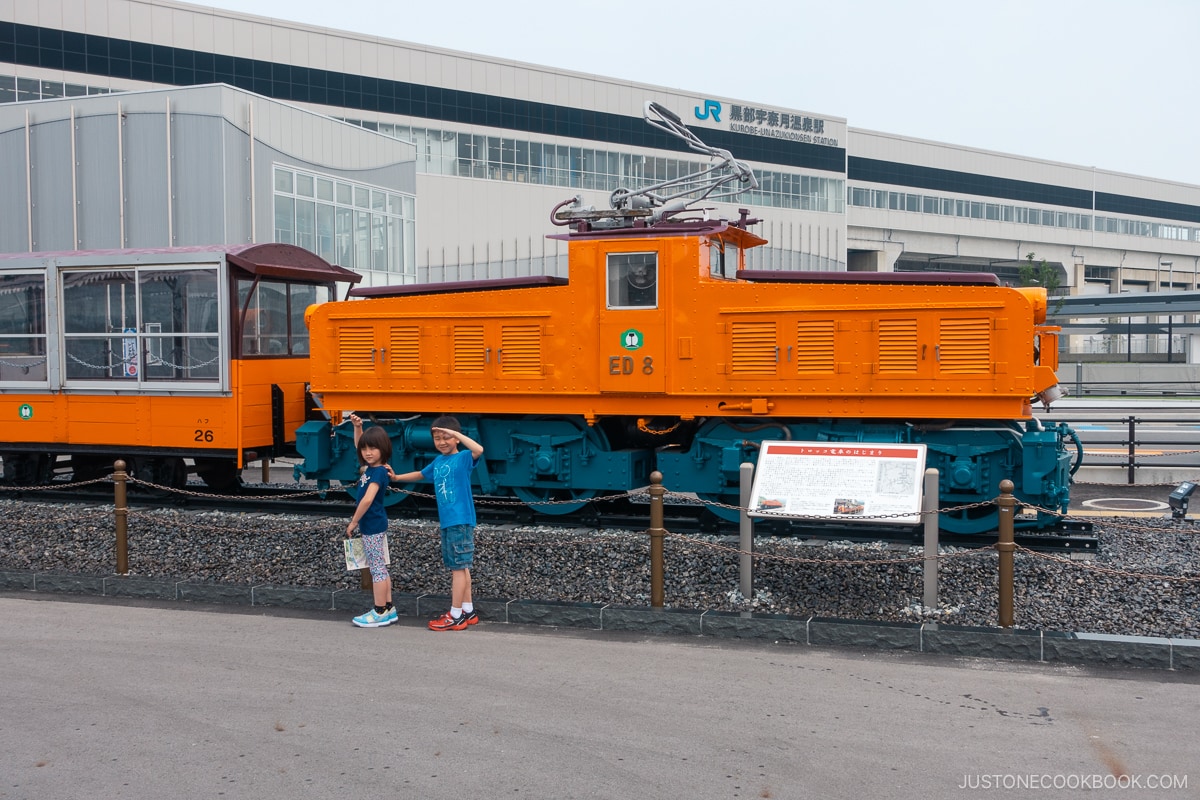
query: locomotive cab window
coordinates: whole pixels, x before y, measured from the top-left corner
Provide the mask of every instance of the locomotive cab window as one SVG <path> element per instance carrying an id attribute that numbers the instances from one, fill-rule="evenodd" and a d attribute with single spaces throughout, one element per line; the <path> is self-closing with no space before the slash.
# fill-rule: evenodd
<path id="1" fill-rule="evenodd" d="M 611 309 L 634 308 L 657 308 L 657 253 L 649 253 L 610 253 L 607 257 L 607 307 Z"/>
<path id="2" fill-rule="evenodd" d="M 725 241 L 715 237 L 708 241 L 710 276 L 720 278 L 733 279 L 739 267 L 739 249 L 735 243 Z"/>

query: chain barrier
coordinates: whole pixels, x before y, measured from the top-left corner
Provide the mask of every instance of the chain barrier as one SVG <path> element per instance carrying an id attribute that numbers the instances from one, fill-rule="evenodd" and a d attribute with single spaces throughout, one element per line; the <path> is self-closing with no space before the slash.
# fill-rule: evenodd
<path id="1" fill-rule="evenodd" d="M 1146 573 L 1100 566 L 1087 562 L 1081 562 L 1047 553 L 1033 551 L 1021 545 L 1014 545 L 1016 551 L 1047 560 L 1066 565 L 1079 567 L 1095 573 L 1118 577 L 1128 577 L 1154 581 L 1185 583 L 1200 583 L 1200 575 L 1186 576 L 1177 576 Z"/>
<path id="2" fill-rule="evenodd" d="M 1188 455 L 1200 453 L 1200 449 L 1194 449 L 1192 450 L 1175 450 L 1163 452 L 1143 452 L 1139 451 L 1134 454 L 1134 458 L 1147 458 L 1172 457 L 1184 455 Z M 1126 452 L 1119 453 L 1115 452 L 1091 452 L 1085 450 L 1085 454 L 1092 457 L 1128 459 L 1130 454 Z"/>
<path id="3" fill-rule="evenodd" d="M 664 530 L 666 537 L 683 545 L 737 557 L 748 555 L 753 559 L 801 565 L 825 565 L 848 566 L 922 564 L 928 560 L 924 554 L 887 558 L 809 558 L 746 550 L 693 536 Z M 1200 576 L 1177 576 L 1098 566 L 1093 563 L 1036 551 L 1021 545 L 1015 545 L 1016 551 L 1035 557 L 1109 576 L 1189 584 L 1200 582 Z M 177 516 L 170 521 L 175 527 L 207 535 L 218 532 L 244 536 L 244 525 L 223 527 L 214 518 L 206 518 L 203 523 L 192 523 Z M 157 491 L 207 499 L 246 500 L 245 495 L 216 495 L 165 486 L 128 476 L 127 482 Z M 77 482 L 32 486 L 0 486 L 0 490 L 27 492 L 58 490 L 114 482 L 114 474 L 104 477 Z M 1106 526 L 1136 534 L 1185 533 L 1195 535 L 1198 530 L 1192 527 L 1152 528 L 1107 521 Z M 940 561 L 989 555 L 997 548 L 991 546 L 942 551 L 933 556 Z M 512 506 L 579 504 L 579 500 L 539 501 L 535 503 L 478 498 L 479 505 Z M 254 497 L 264 503 L 287 502 L 300 498 L 324 496 L 328 490 L 294 492 L 282 497 Z M 621 499 L 650 500 L 650 494 L 642 489 L 588 499 L 590 503 Z M 924 514 L 954 512 L 997 505 L 995 500 L 918 512 Z M 1080 517 L 1030 504 L 1023 504 L 1026 511 L 1034 511 L 1067 520 L 1082 521 Z M 620 538 L 612 535 L 570 539 L 572 544 L 612 544 Z M 157 521 L 160 510 L 128 509 L 128 516 L 141 521 Z M 297 528 L 304 531 L 322 532 L 328 528 L 328 521 L 295 522 Z M 663 498 L 695 504 L 698 498 L 685 494 L 666 492 Z M 699 503 L 742 513 L 743 507 L 699 499 Z M 888 519 L 913 516 L 907 513 L 870 516 L 856 516 L 855 519 Z M 391 488 L 390 491 L 432 499 L 433 495 L 417 491 Z M 846 517 L 814 515 L 802 519 L 844 521 Z M 539 549 L 549 546 L 543 541 L 531 541 L 517 546 Z M 111 511 L 96 511 L 88 520 L 109 519 Z"/>

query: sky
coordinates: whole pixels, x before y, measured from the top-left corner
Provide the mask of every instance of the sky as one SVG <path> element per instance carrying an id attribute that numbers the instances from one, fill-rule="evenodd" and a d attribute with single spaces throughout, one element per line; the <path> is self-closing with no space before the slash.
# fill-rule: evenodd
<path id="1" fill-rule="evenodd" d="M 584 0 L 455 0 L 417 3 L 410 0 L 194 0 L 204 5 L 528 63 L 847 119 L 852 127 L 1200 185 L 1200 107 L 1196 95 L 1200 3 L 1196 0 L 983 0 L 742 0 L 607 0 L 589 3 Z"/>

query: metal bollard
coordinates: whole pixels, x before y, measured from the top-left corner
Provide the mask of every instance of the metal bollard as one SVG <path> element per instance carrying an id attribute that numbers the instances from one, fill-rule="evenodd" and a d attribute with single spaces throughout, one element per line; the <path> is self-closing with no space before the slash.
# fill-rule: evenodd
<path id="1" fill-rule="evenodd" d="M 924 514 L 924 559 L 923 582 L 923 604 L 925 608 L 934 609 L 938 608 L 938 578 L 939 518 L 938 510 L 939 490 L 939 471 L 935 468 L 930 468 L 925 470 L 922 510 Z"/>
<path id="2" fill-rule="evenodd" d="M 649 488 L 650 502 L 650 527 L 648 531 L 651 538 L 651 605 L 655 608 L 662 608 L 664 604 L 664 586 L 663 541 L 665 534 L 663 526 L 663 498 L 666 491 L 662 484 L 662 472 L 655 471 L 650 474 L 651 484 Z"/>
<path id="3" fill-rule="evenodd" d="M 1013 627 L 1013 553 L 1015 549 L 1014 536 L 1014 517 L 1016 501 L 1013 495 L 1014 483 L 1009 480 L 1002 480 L 999 485 L 1000 493 L 997 503 L 999 514 L 998 540 L 996 547 L 999 554 L 999 626 L 1004 627 Z"/>
<path id="4" fill-rule="evenodd" d="M 126 461 L 117 459 L 114 464 L 114 498 L 115 510 L 117 574 L 128 574 L 127 524 L 127 482 Z"/>
<path id="5" fill-rule="evenodd" d="M 739 468 L 740 484 L 740 505 L 739 548 L 741 552 L 739 558 L 739 589 L 744 599 L 749 600 L 753 597 L 753 522 L 747 513 L 753 486 L 754 463 L 741 463 Z"/>

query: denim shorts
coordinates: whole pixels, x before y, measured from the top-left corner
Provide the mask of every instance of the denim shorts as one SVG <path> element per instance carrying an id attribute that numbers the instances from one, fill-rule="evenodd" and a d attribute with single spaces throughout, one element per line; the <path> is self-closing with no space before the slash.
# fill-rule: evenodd
<path id="1" fill-rule="evenodd" d="M 443 563 L 446 568 L 452 571 L 469 568 L 473 565 L 474 543 L 474 526 L 464 524 L 441 529 L 441 547 Z"/>

